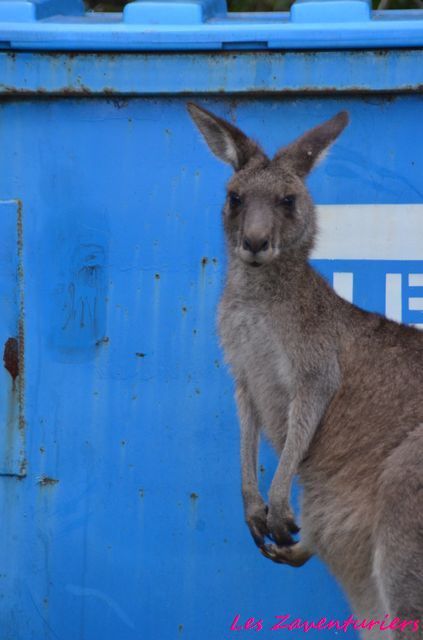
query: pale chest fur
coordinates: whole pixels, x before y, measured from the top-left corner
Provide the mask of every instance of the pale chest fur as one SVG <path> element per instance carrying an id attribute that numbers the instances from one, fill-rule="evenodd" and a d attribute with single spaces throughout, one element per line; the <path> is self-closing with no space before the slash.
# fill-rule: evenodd
<path id="1" fill-rule="evenodd" d="M 218 318 L 219 332 L 226 359 L 237 381 L 247 385 L 261 420 L 261 425 L 278 452 L 282 449 L 286 433 L 286 419 L 290 399 L 293 394 L 293 365 L 279 330 L 273 326 L 270 314 L 263 313 L 259 306 L 252 303 L 226 301 L 224 296 L 219 307 Z"/>

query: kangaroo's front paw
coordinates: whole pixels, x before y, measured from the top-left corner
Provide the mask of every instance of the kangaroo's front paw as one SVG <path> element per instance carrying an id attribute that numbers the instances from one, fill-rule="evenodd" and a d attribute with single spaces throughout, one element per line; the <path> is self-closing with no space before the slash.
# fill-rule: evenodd
<path id="1" fill-rule="evenodd" d="M 267 524 L 268 536 L 279 546 L 288 546 L 296 543 L 291 534 L 297 534 L 300 530 L 296 524 L 290 507 L 287 505 L 277 508 L 270 504 L 267 516 Z"/>
<path id="2" fill-rule="evenodd" d="M 268 509 L 263 500 L 257 501 L 247 504 L 245 511 L 245 519 L 256 545 L 260 548 L 264 545 L 266 534 L 267 536 L 267 515 Z"/>
<path id="3" fill-rule="evenodd" d="M 308 561 L 312 555 L 311 553 L 302 547 L 301 543 L 296 543 L 292 546 L 286 547 L 278 547 L 272 544 L 267 544 L 260 548 L 262 554 L 273 561 L 280 564 L 286 564 L 295 567 L 300 567 Z"/>

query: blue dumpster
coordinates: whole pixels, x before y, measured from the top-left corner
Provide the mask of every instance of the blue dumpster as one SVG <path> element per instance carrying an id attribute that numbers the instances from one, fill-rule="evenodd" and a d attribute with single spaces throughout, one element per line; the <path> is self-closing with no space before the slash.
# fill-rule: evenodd
<path id="1" fill-rule="evenodd" d="M 86 12 L 80 0 L 0 0 L 0 344 L 3 350 L 0 390 L 0 640 L 226 640 L 238 634 L 230 630 L 234 617 L 263 619 L 261 638 L 275 637 L 269 630 L 279 615 L 306 620 L 345 619 L 351 613 L 338 586 L 317 558 L 299 570 L 272 564 L 257 553 L 244 523 L 240 495 L 238 433 L 232 387 L 215 334 L 215 312 L 225 268 L 220 213 L 228 167 L 214 161 L 186 113 L 186 101 L 193 100 L 231 121 L 262 142 L 268 153 L 342 109 L 348 109 L 352 122 L 330 155 L 310 178 L 309 187 L 320 208 L 321 235 L 312 260 L 339 293 L 362 307 L 423 327 L 423 186 L 422 165 L 423 11 L 372 12 L 366 0 L 297 0 L 288 14 L 227 14 L 224 0 L 136 0 L 118 14 Z M 260 465 L 260 487 L 266 493 L 277 461 L 264 443 Z"/>

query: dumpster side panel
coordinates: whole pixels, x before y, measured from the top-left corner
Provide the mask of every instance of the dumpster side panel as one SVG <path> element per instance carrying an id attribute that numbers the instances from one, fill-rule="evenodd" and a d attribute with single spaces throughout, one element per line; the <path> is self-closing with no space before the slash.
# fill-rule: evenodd
<path id="1" fill-rule="evenodd" d="M 25 479 L 0 477 L 2 520 L 0 543 L 2 640 L 86 640 L 215 639 L 227 637 L 234 615 L 261 617 L 268 630 L 278 614 L 318 621 L 321 617 L 345 619 L 350 611 L 339 589 L 317 558 L 299 571 L 267 562 L 256 551 L 243 520 L 239 486 L 238 431 L 231 380 L 224 366 L 215 331 L 215 310 L 224 277 L 225 262 L 220 211 L 229 170 L 210 155 L 187 115 L 185 97 L 148 97 L 118 98 L 60 98 L 8 100 L 0 104 L 0 199 L 21 198 L 25 204 L 26 400 L 28 473 Z M 270 153 L 308 128 L 346 107 L 352 124 L 308 183 L 319 205 L 355 206 L 376 205 L 422 205 L 421 154 L 423 139 L 420 95 L 338 96 L 211 97 L 198 100 L 259 139 Z M 422 286 L 423 254 L 410 256 L 411 264 L 355 255 L 347 257 L 316 253 L 316 266 L 348 295 L 350 278 L 333 274 L 353 274 L 359 304 L 374 308 L 374 297 L 366 295 L 364 280 L 371 276 L 379 309 L 384 310 L 386 275 L 400 273 L 404 286 Z M 260 484 L 266 492 L 275 466 L 275 457 L 265 446 L 261 460 Z M 403 317 L 407 322 L 423 322 L 423 310 Z M 423 234 L 423 220 L 416 212 L 414 234 Z M 358 208 L 357 217 L 377 214 Z"/>

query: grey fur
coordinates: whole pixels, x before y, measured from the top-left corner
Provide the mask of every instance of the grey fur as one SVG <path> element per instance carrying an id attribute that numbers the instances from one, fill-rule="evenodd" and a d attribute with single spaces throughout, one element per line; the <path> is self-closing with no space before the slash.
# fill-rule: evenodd
<path id="1" fill-rule="evenodd" d="M 423 332 L 363 311 L 340 298 L 307 263 L 316 233 L 316 211 L 303 179 L 349 122 L 345 111 L 303 135 L 271 159 L 237 128 L 192 103 L 187 108 L 213 152 L 234 167 L 223 212 L 229 263 L 226 285 L 219 309 L 219 330 L 226 357 L 236 381 L 236 395 L 241 427 L 242 487 L 246 521 L 262 554 L 274 561 L 300 567 L 314 553 L 324 561 L 342 585 L 357 617 L 385 620 L 384 615 L 405 619 L 423 619 L 423 409 L 420 395 L 423 382 Z M 257 488 L 257 454 L 262 429 L 280 458 L 269 492 L 268 509 Z M 293 544 L 292 534 L 297 532 L 289 502 L 292 479 L 298 473 L 303 486 L 301 541 Z M 363 637 L 387 637 L 376 629 L 362 632 Z M 414 632 L 409 625 L 408 636 L 416 640 L 423 638 L 423 631 Z M 392 637 L 407 637 L 407 631 L 392 631 Z"/>

